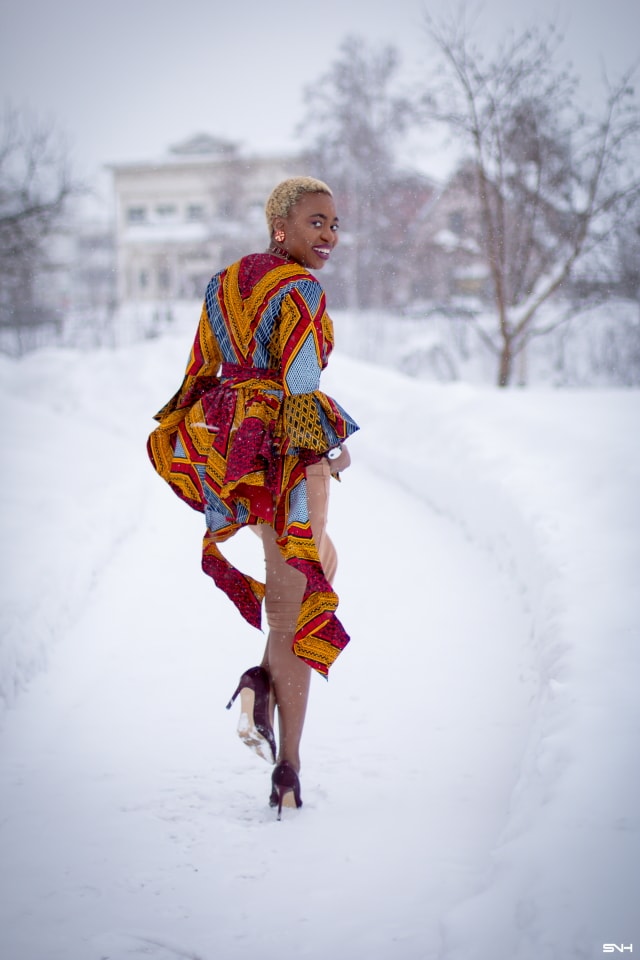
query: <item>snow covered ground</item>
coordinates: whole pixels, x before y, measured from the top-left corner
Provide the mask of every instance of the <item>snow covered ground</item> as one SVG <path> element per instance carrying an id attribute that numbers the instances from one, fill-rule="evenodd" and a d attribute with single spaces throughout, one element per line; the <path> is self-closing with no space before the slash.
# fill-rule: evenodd
<path id="1" fill-rule="evenodd" d="M 270 769 L 235 738 L 236 713 L 223 710 L 242 670 L 259 661 L 263 638 L 245 624 L 199 570 L 201 518 L 178 501 L 147 464 L 144 448 L 151 415 L 178 385 L 192 331 L 111 352 L 44 351 L 0 364 L 6 442 L 0 532 L 5 549 L 0 686 L 5 703 L 0 734 L 0 955 L 3 960 L 242 960 L 296 956 L 313 960 L 561 960 L 602 957 L 604 944 L 640 948 L 640 669 L 640 394 L 636 391 L 498 391 L 468 386 L 427 384 L 337 355 L 323 383 L 363 425 L 351 442 L 354 465 L 332 492 L 331 531 L 340 553 L 341 615 L 353 639 L 326 683 L 315 677 L 303 758 L 303 808 L 277 822 L 267 804 Z M 233 544 L 234 557 L 258 573 L 256 545 L 249 534 Z"/>

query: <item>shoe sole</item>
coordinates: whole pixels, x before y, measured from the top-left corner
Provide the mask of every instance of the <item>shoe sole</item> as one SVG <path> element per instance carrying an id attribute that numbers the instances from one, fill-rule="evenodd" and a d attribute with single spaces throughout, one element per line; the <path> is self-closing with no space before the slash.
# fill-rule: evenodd
<path id="1" fill-rule="evenodd" d="M 297 807 L 293 790 L 290 790 L 285 793 L 282 800 L 282 808 L 291 808 L 296 809 Z"/>
<path id="2" fill-rule="evenodd" d="M 241 699 L 241 709 L 237 731 L 239 737 L 252 751 L 270 764 L 275 764 L 275 758 L 268 740 L 259 732 L 253 721 L 254 714 L 255 692 L 249 688 L 243 688 L 240 695 Z"/>

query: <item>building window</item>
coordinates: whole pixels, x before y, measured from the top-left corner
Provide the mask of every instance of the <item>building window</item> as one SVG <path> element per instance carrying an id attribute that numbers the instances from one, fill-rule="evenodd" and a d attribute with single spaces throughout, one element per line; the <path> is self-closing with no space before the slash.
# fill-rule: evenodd
<path id="1" fill-rule="evenodd" d="M 128 207 L 126 216 L 129 223 L 138 223 L 145 222 L 147 217 L 147 212 L 145 207 Z"/>
<path id="2" fill-rule="evenodd" d="M 141 270 L 139 273 L 139 286 L 141 290 L 147 289 L 148 281 L 148 274 L 146 270 Z"/>
<path id="3" fill-rule="evenodd" d="M 223 198 L 218 205 L 218 215 L 223 218 L 232 217 L 234 212 L 234 204 L 232 198 Z"/>
<path id="4" fill-rule="evenodd" d="M 449 229 L 459 237 L 464 232 L 464 212 L 461 210 L 454 210 L 449 215 Z"/>
<path id="5" fill-rule="evenodd" d="M 186 216 L 188 221 L 201 221 L 205 219 L 205 209 L 203 205 L 199 204 L 189 204 L 187 208 Z"/>
<path id="6" fill-rule="evenodd" d="M 170 282 L 171 278 L 169 269 L 165 268 L 161 268 L 158 272 L 158 283 L 159 289 L 165 291 L 170 288 Z"/>
<path id="7" fill-rule="evenodd" d="M 158 204 L 155 209 L 156 215 L 159 219 L 171 219 L 175 217 L 177 211 L 175 205 L 171 204 Z"/>

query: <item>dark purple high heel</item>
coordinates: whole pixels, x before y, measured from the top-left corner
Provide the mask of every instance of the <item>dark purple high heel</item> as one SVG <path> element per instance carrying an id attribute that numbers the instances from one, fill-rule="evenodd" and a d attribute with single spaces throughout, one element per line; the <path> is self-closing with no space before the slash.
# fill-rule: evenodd
<path id="1" fill-rule="evenodd" d="M 231 708 L 238 695 L 241 694 L 241 711 L 238 726 L 238 735 L 251 750 L 271 764 L 275 763 L 276 755 L 276 746 L 274 732 L 269 716 L 270 682 L 269 674 L 263 667 L 257 666 L 246 671 L 241 677 L 238 686 L 228 704 L 227 709 Z"/>
<path id="2" fill-rule="evenodd" d="M 272 773 L 272 790 L 269 803 L 273 807 L 278 806 L 277 819 L 281 820 L 282 806 L 300 808 L 302 804 L 299 778 L 295 769 L 286 760 L 278 764 Z"/>

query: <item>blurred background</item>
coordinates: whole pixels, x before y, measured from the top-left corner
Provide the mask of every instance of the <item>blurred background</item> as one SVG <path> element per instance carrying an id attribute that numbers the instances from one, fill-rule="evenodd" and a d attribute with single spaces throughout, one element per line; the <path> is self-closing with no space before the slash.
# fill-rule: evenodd
<path id="1" fill-rule="evenodd" d="M 279 180 L 298 173 L 319 176 L 333 187 L 341 220 L 341 248 L 321 275 L 342 351 L 422 378 L 501 385 L 638 386 L 640 380 L 640 99 L 636 91 L 640 8 L 635 0 L 525 0 L 517 6 L 506 0 L 452 7 L 445 1 L 330 0 L 313 8 L 292 2 L 228 4 L 129 0 L 97 6 L 73 0 L 25 0 L 0 10 L 0 350 L 13 357 L 46 346 L 86 349 L 120 346 L 175 330 L 193 331 L 209 276 L 242 254 L 267 247 L 263 202 Z"/>

